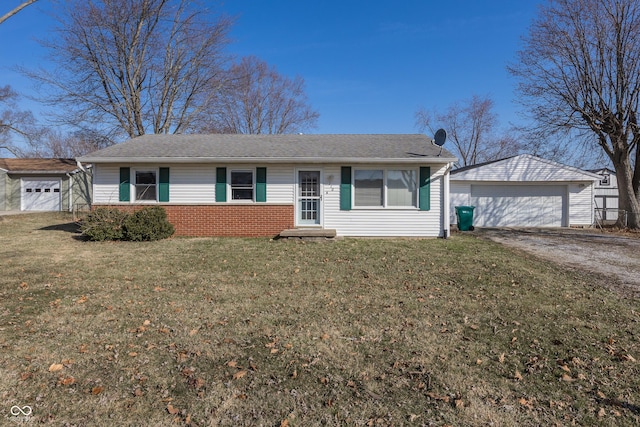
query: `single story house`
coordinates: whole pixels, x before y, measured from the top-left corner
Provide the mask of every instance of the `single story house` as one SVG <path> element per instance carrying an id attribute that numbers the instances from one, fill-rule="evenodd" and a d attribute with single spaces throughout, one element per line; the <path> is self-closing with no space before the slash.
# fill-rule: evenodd
<path id="1" fill-rule="evenodd" d="M 93 207 L 106 206 L 129 210 L 151 205 L 163 206 L 178 235 L 191 236 L 277 236 L 288 230 L 326 231 L 337 236 L 390 236 L 447 237 L 449 232 L 448 187 L 449 170 L 456 159 L 452 154 L 433 144 L 432 139 L 422 135 L 264 135 L 227 134 L 195 135 L 144 135 L 80 157 L 77 161 L 93 164 Z"/>
<path id="2" fill-rule="evenodd" d="M 89 206 L 91 198 L 91 175 L 73 159 L 53 158 L 38 159 L 22 158 L 0 158 L 0 211 L 71 211 L 79 206 Z"/>
<path id="3" fill-rule="evenodd" d="M 618 189 L 616 173 L 608 168 L 603 168 L 589 171 L 600 176 L 600 178 L 595 184 L 594 190 L 595 208 L 595 217 L 596 221 L 616 221 L 618 218 L 618 211 L 619 207 L 618 200 Z"/>
<path id="4" fill-rule="evenodd" d="M 592 173 L 527 154 L 523 154 L 499 160 L 457 169 L 451 172 L 451 220 L 455 221 L 455 206 L 475 206 L 473 226 L 486 227 L 554 227 L 589 226 L 594 223 L 594 186 L 602 177 Z"/>

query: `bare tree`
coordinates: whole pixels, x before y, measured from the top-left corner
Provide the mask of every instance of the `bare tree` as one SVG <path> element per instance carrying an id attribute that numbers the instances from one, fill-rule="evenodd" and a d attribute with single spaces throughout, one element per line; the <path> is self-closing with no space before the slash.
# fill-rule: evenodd
<path id="1" fill-rule="evenodd" d="M 19 110 L 17 104 L 18 94 L 8 85 L 0 88 L 0 106 L 3 106 L 0 110 L 0 147 L 8 151 L 16 157 L 23 155 L 20 145 L 16 140 L 24 142 L 29 142 L 35 140 L 39 135 L 41 130 L 36 124 L 33 114 L 29 111 Z"/>
<path id="2" fill-rule="evenodd" d="M 304 80 L 300 77 L 291 79 L 278 73 L 274 67 L 269 67 L 265 62 L 253 56 L 243 58 L 239 63 L 232 66 L 228 72 L 227 85 L 211 120 L 205 127 L 209 131 L 229 133 L 264 134 L 274 134 L 297 133 L 315 127 L 319 114 L 309 106 L 304 89 Z"/>
<path id="3" fill-rule="evenodd" d="M 218 84 L 226 59 L 224 51 L 232 19 L 222 16 L 212 17 L 208 9 L 189 0 L 67 0 L 65 11 L 58 16 L 60 26 L 57 38 L 44 44 L 50 48 L 52 60 L 59 65 L 53 73 L 40 70 L 26 73 L 54 90 L 46 100 L 61 113 L 56 117 L 63 123 L 96 129 L 113 139 L 121 135 L 133 137 L 149 133 L 186 133 L 216 101 Z"/>
<path id="4" fill-rule="evenodd" d="M 38 0 L 28 0 L 24 1 L 2 16 L 0 18 L 0 24 L 1 24 L 8 19 L 26 7 L 36 2 Z"/>
<path id="5" fill-rule="evenodd" d="M 524 47 L 519 53 L 519 62 L 509 69 L 519 80 L 519 92 L 538 129 L 570 137 L 593 150 L 602 150 L 611 161 L 616 171 L 619 190 L 619 207 L 629 212 L 628 225 L 632 228 L 640 228 L 640 167 L 638 147 L 640 132 L 638 117 L 640 94 L 640 4 L 635 0 L 552 0 L 541 9 L 524 40 Z"/>
<path id="6" fill-rule="evenodd" d="M 416 124 L 421 132 L 429 131 L 433 135 L 439 126 L 447 130 L 448 138 L 453 144 L 455 153 L 459 156 L 461 166 L 466 166 L 497 159 L 519 153 L 520 147 L 510 134 L 496 135 L 497 121 L 497 116 L 493 111 L 494 103 L 491 98 L 474 95 L 469 99 L 452 104 L 444 111 L 430 111 L 423 108 L 416 112 Z"/>
<path id="7" fill-rule="evenodd" d="M 38 158 L 74 158 L 107 147 L 113 143 L 110 140 L 96 131 L 87 130 L 75 131 L 71 133 L 66 133 L 51 129 L 42 132 L 36 140 L 30 140 L 21 152 L 21 157 Z"/>

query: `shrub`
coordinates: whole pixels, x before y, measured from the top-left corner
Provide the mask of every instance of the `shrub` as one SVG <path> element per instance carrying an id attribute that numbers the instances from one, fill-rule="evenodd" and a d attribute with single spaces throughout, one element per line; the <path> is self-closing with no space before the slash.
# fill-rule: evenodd
<path id="1" fill-rule="evenodd" d="M 148 241 L 164 239 L 170 237 L 174 232 L 174 227 L 167 219 L 165 210 L 161 207 L 157 206 L 146 207 L 130 215 L 126 220 L 124 224 L 125 232 L 125 238 L 134 241 Z"/>
<path id="2" fill-rule="evenodd" d="M 124 224 L 129 215 L 117 209 L 105 208 L 97 208 L 89 213 L 83 221 L 81 227 L 82 234 L 86 236 L 91 240 L 97 241 L 112 240 L 119 240 L 124 238 Z"/>

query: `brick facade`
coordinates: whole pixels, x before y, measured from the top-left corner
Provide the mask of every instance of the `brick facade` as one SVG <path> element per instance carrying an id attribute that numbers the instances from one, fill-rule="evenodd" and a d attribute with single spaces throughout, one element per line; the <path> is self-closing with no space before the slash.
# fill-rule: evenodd
<path id="1" fill-rule="evenodd" d="M 273 205 L 269 204 L 235 205 L 231 204 L 219 205 L 188 205 L 158 204 L 166 210 L 168 220 L 175 226 L 175 236 L 206 237 L 276 237 L 282 230 L 294 228 L 294 205 Z M 116 208 L 124 211 L 132 212 L 145 206 L 128 204 L 126 205 L 98 205 L 93 208 L 102 207 Z"/>

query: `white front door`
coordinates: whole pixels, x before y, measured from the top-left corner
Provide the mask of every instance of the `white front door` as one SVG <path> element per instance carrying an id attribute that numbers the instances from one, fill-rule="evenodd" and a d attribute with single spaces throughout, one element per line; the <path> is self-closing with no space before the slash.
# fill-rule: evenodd
<path id="1" fill-rule="evenodd" d="M 309 170 L 300 170 L 298 174 L 297 199 L 297 225 L 304 226 L 312 226 L 321 224 L 321 203 L 322 199 L 321 186 L 321 173 L 317 170 L 307 171 Z"/>

